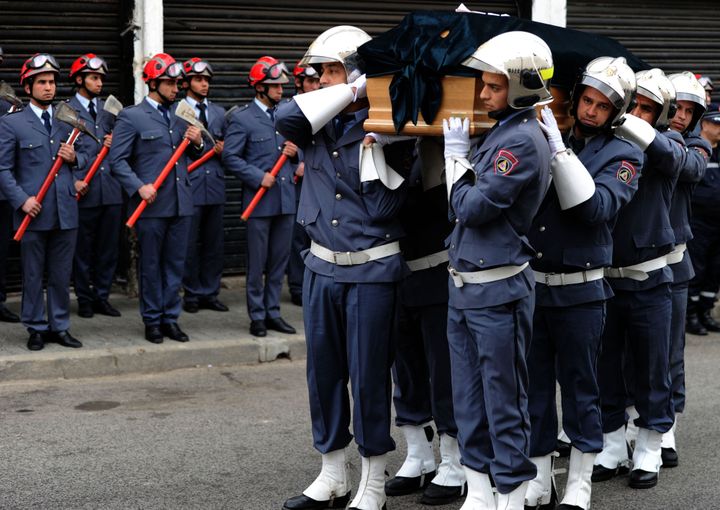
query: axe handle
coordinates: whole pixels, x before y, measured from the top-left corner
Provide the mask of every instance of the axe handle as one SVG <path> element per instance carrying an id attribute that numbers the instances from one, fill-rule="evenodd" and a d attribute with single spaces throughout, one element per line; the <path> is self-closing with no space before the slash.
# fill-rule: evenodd
<path id="1" fill-rule="evenodd" d="M 268 188 L 260 187 L 254 196 L 252 200 L 241 216 L 241 219 L 246 222 L 266 192 Z M 271 170 L 270 173 L 275 178 L 286 161 L 287 157 L 284 153 L 280 156 Z"/>
<path id="2" fill-rule="evenodd" d="M 89 185 L 92 179 L 96 173 L 109 151 L 109 147 L 103 146 L 97 155 L 92 165 L 88 171 L 83 181 L 85 183 Z M 76 195 L 76 200 L 80 200 L 82 196 L 78 192 Z"/>
<path id="3" fill-rule="evenodd" d="M 201 156 L 200 158 L 192 162 L 188 167 L 188 173 L 191 173 L 213 157 L 216 153 L 213 147 Z"/>
<path id="4" fill-rule="evenodd" d="M 54 162 L 47 175 L 42 185 L 35 198 L 41 204 L 54 181 L 64 161 L 60 157 L 56 156 Z M 22 238 L 29 225 L 33 218 L 28 214 L 26 214 L 20 226 L 13 237 L 14 240 L 19 242 Z M 81 133 L 77 128 L 74 128 L 68 138 L 66 144 L 73 145 Z"/>
<path id="5" fill-rule="evenodd" d="M 158 176 L 153 183 L 153 187 L 158 190 L 174 167 L 176 163 L 183 154 L 191 142 L 188 138 L 184 138 Z M 132 228 L 149 203 L 145 200 L 142 200 L 126 223 L 127 227 Z"/>

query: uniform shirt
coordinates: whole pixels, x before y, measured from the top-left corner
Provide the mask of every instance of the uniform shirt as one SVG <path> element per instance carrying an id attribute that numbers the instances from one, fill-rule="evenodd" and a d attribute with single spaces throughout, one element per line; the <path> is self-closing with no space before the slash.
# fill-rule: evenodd
<path id="1" fill-rule="evenodd" d="M 526 237 L 534 217 L 548 188 L 550 175 L 550 153 L 547 141 L 539 127 L 534 109 L 525 109 L 511 115 L 495 125 L 486 135 L 483 142 L 472 154 L 470 160 L 474 168 L 474 173 L 469 172 L 453 185 L 450 201 L 451 210 L 457 224 L 447 242 L 449 246 L 450 266 L 461 272 L 471 272 L 509 265 L 518 266 L 532 259 L 535 254 Z M 467 284 L 457 289 L 450 280 L 450 306 L 461 309 L 478 308 L 498 305 L 526 297 L 533 292 L 534 280 L 531 270 L 528 268 L 513 277 L 486 284 Z"/>
<path id="2" fill-rule="evenodd" d="M 595 182 L 595 192 L 588 200 L 568 210 L 561 210 L 555 186 L 551 186 L 534 220 L 528 237 L 537 254 L 530 264 L 534 270 L 546 273 L 572 273 L 611 266 L 613 249 L 612 232 L 620 209 L 629 203 L 636 191 L 643 161 L 643 153 L 637 146 L 609 134 L 599 134 L 589 139 L 577 155 Z M 608 299 L 613 296 L 609 283 L 604 279 L 564 286 L 547 286 L 541 281 L 536 282 L 536 303 L 540 306 L 566 306 Z"/>

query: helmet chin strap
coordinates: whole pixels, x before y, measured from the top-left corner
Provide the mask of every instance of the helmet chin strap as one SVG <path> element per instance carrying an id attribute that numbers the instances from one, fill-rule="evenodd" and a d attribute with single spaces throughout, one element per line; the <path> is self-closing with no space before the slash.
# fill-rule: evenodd
<path id="1" fill-rule="evenodd" d="M 84 89 L 87 94 L 90 98 L 90 99 L 94 99 L 100 95 L 97 93 L 92 92 L 87 86 L 86 88 L 85 81 L 88 75 L 84 74 L 82 76 L 82 82 L 80 86 L 80 88 Z"/>
<path id="2" fill-rule="evenodd" d="M 587 137 L 594 136 L 604 132 L 608 132 L 610 129 L 609 123 L 607 123 L 602 126 L 592 126 L 585 124 L 576 118 L 575 121 L 578 128 L 582 136 Z"/>
<path id="3" fill-rule="evenodd" d="M 159 87 L 157 87 L 153 88 L 150 84 L 155 81 L 159 81 L 157 80 L 151 80 L 148 84 L 148 88 L 150 92 L 154 92 L 159 96 L 162 101 L 163 106 L 167 106 L 173 103 L 172 102 L 167 96 L 166 96 L 160 92 Z"/>
<path id="4" fill-rule="evenodd" d="M 488 117 L 489 117 L 497 121 L 501 120 L 505 118 L 510 115 L 514 111 L 518 111 L 513 109 L 508 105 L 505 109 L 488 112 Z"/>
<path id="5" fill-rule="evenodd" d="M 261 97 L 265 97 L 271 104 L 274 108 L 278 103 L 280 101 L 277 101 L 272 98 L 267 94 L 268 88 L 266 84 L 262 83 L 261 84 L 262 90 L 260 91 L 259 92 L 256 88 L 256 94 L 260 95 Z"/>

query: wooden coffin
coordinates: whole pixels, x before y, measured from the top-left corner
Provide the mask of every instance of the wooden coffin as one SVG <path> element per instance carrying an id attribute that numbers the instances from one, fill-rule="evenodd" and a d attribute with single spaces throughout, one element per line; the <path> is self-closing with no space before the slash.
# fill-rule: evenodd
<path id="1" fill-rule="evenodd" d="M 483 85 L 482 80 L 478 77 L 445 76 L 442 80 L 443 95 L 438 113 L 433 124 L 427 124 L 418 111 L 418 125 L 407 122 L 400 134 L 419 136 L 443 136 L 442 119 L 452 117 L 468 117 L 470 121 L 470 132 L 471 136 L 480 134 L 494 125 L 496 120 L 489 118 L 486 111 L 482 109 L 479 95 Z M 389 86 L 392 79 L 391 75 L 367 78 L 367 93 L 370 104 L 369 116 L 363 125 L 366 131 L 388 134 L 396 134 L 392 119 L 392 107 L 389 94 Z M 568 94 L 564 89 L 552 87 L 551 91 L 555 99 L 550 106 L 557 120 L 561 131 L 568 131 L 573 123 L 569 113 L 570 104 Z"/>

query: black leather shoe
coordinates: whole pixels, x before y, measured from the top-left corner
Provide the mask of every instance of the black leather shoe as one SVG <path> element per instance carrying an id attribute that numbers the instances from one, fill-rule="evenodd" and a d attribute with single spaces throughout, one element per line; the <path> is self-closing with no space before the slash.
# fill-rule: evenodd
<path id="1" fill-rule="evenodd" d="M 297 330 L 290 325 L 280 317 L 275 318 L 265 318 L 265 324 L 266 328 L 272 330 L 288 334 L 295 334 Z"/>
<path id="2" fill-rule="evenodd" d="M 32 351 L 38 351 L 43 349 L 45 344 L 44 342 L 43 335 L 39 332 L 34 330 L 30 332 L 29 338 L 27 344 L 28 349 Z"/>
<path id="3" fill-rule="evenodd" d="M 296 293 L 295 294 L 291 294 L 291 300 L 292 304 L 299 306 L 303 306 L 302 295 L 303 294 Z"/>
<path id="4" fill-rule="evenodd" d="M 92 318 L 94 315 L 93 307 L 93 303 L 88 301 L 78 301 L 78 316 L 85 318 Z"/>
<path id="5" fill-rule="evenodd" d="M 556 507 L 555 506 L 555 510 L 583 510 L 582 507 L 574 505 L 565 504 L 561 504 Z"/>
<path id="6" fill-rule="evenodd" d="M 679 464 L 679 458 L 676 450 L 672 448 L 661 448 L 662 467 L 667 468 L 677 467 Z"/>
<path id="7" fill-rule="evenodd" d="M 199 308 L 211 310 L 221 312 L 225 312 L 230 311 L 228 307 L 217 299 L 211 299 L 207 300 L 201 300 L 199 304 Z"/>
<path id="8" fill-rule="evenodd" d="M 656 486 L 658 481 L 658 472 L 650 472 L 638 469 L 637 469 L 630 472 L 629 487 L 637 489 L 644 489 L 651 488 Z"/>
<path id="9" fill-rule="evenodd" d="M 200 307 L 199 308 L 199 303 L 194 301 L 184 301 L 183 306 L 183 310 L 188 313 L 196 313 L 199 311 Z"/>
<path id="10" fill-rule="evenodd" d="M 433 506 L 438 505 L 443 505 L 451 503 L 459 499 L 465 495 L 467 491 L 467 485 L 459 486 L 443 486 L 431 483 L 426 487 L 420 500 L 420 504 Z"/>
<path id="11" fill-rule="evenodd" d="M 159 326 L 155 325 L 145 325 L 145 339 L 152 343 L 158 344 L 163 343 L 163 334 Z"/>
<path id="12" fill-rule="evenodd" d="M 166 324 L 162 324 L 160 328 L 163 335 L 173 340 L 180 342 L 189 342 L 189 336 L 180 329 L 177 323 L 168 323 Z"/>
<path id="13" fill-rule="evenodd" d="M 54 341 L 60 345 L 71 348 L 82 348 L 82 343 L 71 335 L 69 331 L 65 330 L 66 331 L 53 332 L 52 335 Z"/>
<path id="14" fill-rule="evenodd" d="M 709 333 L 700 321 L 697 313 L 692 313 L 687 315 L 686 320 L 685 332 L 700 336 L 705 336 Z"/>
<path id="15" fill-rule="evenodd" d="M 5 322 L 12 323 L 16 323 L 20 322 L 19 316 L 8 309 L 4 304 L 0 303 L 0 321 Z"/>
<path id="16" fill-rule="evenodd" d="M 591 482 L 600 482 L 609 480 L 618 475 L 627 473 L 629 469 L 624 466 L 619 466 L 613 469 L 607 468 L 601 465 L 595 465 L 593 468 L 593 472 L 591 478 Z"/>
<path id="17" fill-rule="evenodd" d="M 267 334 L 267 329 L 263 320 L 252 320 L 250 326 L 250 334 L 257 337 L 265 337 Z"/>
<path id="18" fill-rule="evenodd" d="M 105 316 L 116 317 L 120 317 L 121 315 L 120 311 L 119 311 L 110 304 L 108 300 L 98 300 L 93 303 L 93 310 L 97 313 Z"/>
<path id="19" fill-rule="evenodd" d="M 707 331 L 714 332 L 720 332 L 720 323 L 714 319 L 711 315 L 711 310 L 706 310 L 700 315 L 699 319 L 701 323 Z"/>
<path id="20" fill-rule="evenodd" d="M 345 508 L 350 499 L 350 491 L 346 495 L 328 500 L 324 501 L 317 501 L 303 494 L 287 499 L 283 506 L 283 510 L 317 510 L 331 508 Z"/>
<path id="21" fill-rule="evenodd" d="M 408 477 L 396 476 L 390 479 L 385 482 L 385 491 L 387 496 L 400 496 L 409 494 L 425 488 L 430 484 L 436 473 L 434 470 L 432 472 L 415 477 Z"/>

